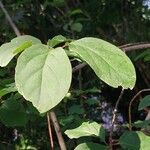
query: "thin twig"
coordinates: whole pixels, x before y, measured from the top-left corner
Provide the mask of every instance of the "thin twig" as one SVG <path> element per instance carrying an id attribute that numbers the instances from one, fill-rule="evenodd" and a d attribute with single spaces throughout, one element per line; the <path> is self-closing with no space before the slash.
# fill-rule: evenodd
<path id="1" fill-rule="evenodd" d="M 128 113 L 129 117 L 128 115 L 129 119 L 129 129 L 131 132 L 132 128 L 132 123 L 131 110 L 132 104 L 137 97 L 143 92 L 147 92 L 150 91 L 150 89 L 144 89 L 140 91 L 132 98 L 132 99 L 129 104 Z"/>
<path id="2" fill-rule="evenodd" d="M 123 45 L 119 46 L 119 48 L 122 48 L 120 49 L 127 47 L 138 45 L 143 44 L 148 44 L 148 42 L 139 42 L 135 43 L 130 43 Z"/>
<path id="3" fill-rule="evenodd" d="M 20 32 L 15 24 L 12 20 L 9 14 L 5 8 L 2 2 L 0 0 L 0 7 L 4 13 L 10 25 L 14 31 L 17 36 L 20 36 L 21 35 Z"/>
<path id="4" fill-rule="evenodd" d="M 78 77 L 79 83 L 79 90 L 82 90 L 82 69 L 81 70 L 80 68 Z"/>
<path id="5" fill-rule="evenodd" d="M 58 140 L 60 147 L 61 150 L 67 150 L 66 147 L 63 137 L 61 131 L 58 121 L 54 112 L 52 111 L 50 111 L 50 116 L 54 126 L 55 130 Z"/>
<path id="6" fill-rule="evenodd" d="M 150 43 L 145 43 L 147 44 L 142 44 L 134 45 L 127 47 L 122 48 L 122 50 L 124 50 L 126 52 L 138 50 L 150 48 Z"/>
<path id="7" fill-rule="evenodd" d="M 117 101 L 115 105 L 115 107 L 113 111 L 113 115 L 112 120 L 111 127 L 109 135 L 109 141 L 110 149 L 112 150 L 113 148 L 113 141 L 112 143 L 113 139 L 113 134 L 114 126 L 116 118 L 116 115 L 118 108 L 119 103 L 122 98 L 124 91 L 124 89 L 122 89 Z"/>
<path id="8" fill-rule="evenodd" d="M 82 63 L 78 65 L 74 67 L 73 67 L 72 71 L 73 73 L 81 69 L 87 65 L 86 63 Z"/>
<path id="9" fill-rule="evenodd" d="M 51 148 L 51 150 L 54 150 L 54 146 L 53 139 L 51 125 L 50 118 L 50 114 L 51 113 L 47 112 L 47 121 L 48 125 L 49 137 Z"/>

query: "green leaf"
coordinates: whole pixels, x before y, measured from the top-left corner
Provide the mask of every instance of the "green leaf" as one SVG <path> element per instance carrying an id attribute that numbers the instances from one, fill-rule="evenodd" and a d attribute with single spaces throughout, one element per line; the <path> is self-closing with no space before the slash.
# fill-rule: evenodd
<path id="1" fill-rule="evenodd" d="M 28 42 L 25 42 L 16 48 L 13 52 L 15 54 L 17 54 L 21 52 L 27 48 L 31 46 L 32 46 L 32 42 L 30 41 L 26 41 Z"/>
<path id="2" fill-rule="evenodd" d="M 150 106 L 150 95 L 145 96 L 142 100 L 141 98 L 138 108 L 138 110 L 141 110 L 145 108 L 146 107 Z"/>
<path id="3" fill-rule="evenodd" d="M 102 142 L 106 143 L 105 138 L 106 140 L 106 134 L 105 130 L 103 126 L 101 126 L 100 131 L 100 132 L 99 136 Z"/>
<path id="4" fill-rule="evenodd" d="M 20 45 L 25 42 L 32 42 L 32 45 L 39 44 L 42 42 L 38 39 L 30 35 L 23 35 L 18 37 L 17 37 L 11 40 L 12 43 L 16 43 L 16 44 Z"/>
<path id="5" fill-rule="evenodd" d="M 140 150 L 147 150 L 150 148 L 148 148 L 150 145 L 150 136 L 145 135 L 143 132 L 137 131 L 139 132 L 135 132 L 137 133 L 140 140 Z M 135 144 L 135 143 L 134 142 L 134 144 Z"/>
<path id="6" fill-rule="evenodd" d="M 138 138 L 138 134 L 136 132 L 132 131 L 127 131 L 120 137 L 119 141 L 119 145 L 120 143 L 121 147 L 127 150 L 139 150 L 140 148 L 140 141 L 141 143 L 139 136 Z"/>
<path id="7" fill-rule="evenodd" d="M 139 120 L 139 121 L 134 122 L 133 126 L 137 128 L 145 128 L 149 126 L 150 124 L 150 120 L 146 120 L 142 121 Z"/>
<path id="8" fill-rule="evenodd" d="M 137 61 L 141 59 L 144 59 L 144 61 L 150 61 L 150 49 L 148 49 L 144 51 L 138 55 L 134 58 L 134 61 Z"/>
<path id="9" fill-rule="evenodd" d="M 57 45 L 67 41 L 67 40 L 64 36 L 60 35 L 58 35 L 52 38 L 53 39 L 48 40 L 48 45 L 51 47 L 55 47 Z"/>
<path id="10" fill-rule="evenodd" d="M 71 26 L 71 30 L 78 32 L 82 32 L 81 31 L 83 27 L 81 23 L 73 23 Z"/>
<path id="11" fill-rule="evenodd" d="M 150 60 L 150 54 L 144 57 L 144 62 L 149 62 Z"/>
<path id="12" fill-rule="evenodd" d="M 0 118 L 1 122 L 8 126 L 22 126 L 26 124 L 28 120 L 27 117 L 27 115 L 23 106 L 20 100 L 16 100 L 12 98 L 9 99 L 4 101 L 1 106 L 0 109 Z"/>
<path id="13" fill-rule="evenodd" d="M 71 81 L 71 74 L 72 74 L 70 61 L 69 60 L 66 54 L 62 48 L 51 49 L 47 46 L 42 44 L 36 44 L 29 48 L 24 51 L 19 57 L 17 63 L 15 76 L 15 80 L 16 86 L 20 94 L 22 94 L 25 99 L 32 102 L 35 107 L 37 108 L 40 113 L 43 113 L 51 109 L 57 105 L 64 97 L 67 93 L 69 89 Z"/>
<path id="14" fill-rule="evenodd" d="M 83 143 L 78 145 L 75 149 L 76 150 L 107 150 L 107 147 L 106 146 L 95 143 L 91 142 L 86 142 L 88 143 Z"/>
<path id="15" fill-rule="evenodd" d="M 84 12 L 80 9 L 76 9 L 68 13 L 68 16 L 72 16 L 82 14 L 84 15 Z"/>
<path id="16" fill-rule="evenodd" d="M 85 136 L 90 136 L 99 137 L 100 131 L 101 126 L 97 123 L 95 122 L 84 122 L 81 124 L 82 125 L 74 129 L 66 130 L 65 133 L 70 139 L 75 138 L 77 138 Z"/>
<path id="17" fill-rule="evenodd" d="M 87 62 L 94 71 L 98 77 L 109 85 L 116 88 L 119 86 L 121 86 L 125 89 L 129 88 L 131 89 L 133 88 L 135 84 L 136 78 L 135 70 L 133 65 L 129 58 L 127 57 L 125 53 L 115 46 L 107 42 L 100 39 L 87 37 L 88 38 L 84 38 L 71 42 L 69 45 L 70 52 L 71 51 L 73 51 L 77 53 L 83 60 Z"/>
<path id="18" fill-rule="evenodd" d="M 99 104 L 99 100 L 98 99 L 94 99 L 90 98 L 92 99 L 88 99 L 84 102 L 86 103 L 90 106 L 94 105 L 98 105 Z"/>
<path id="19" fill-rule="evenodd" d="M 52 6 L 59 7 L 64 6 L 65 2 L 65 0 L 53 0 L 52 4 L 51 2 Z"/>
<path id="20" fill-rule="evenodd" d="M 7 85 L 6 86 L 6 87 L 0 90 L 0 97 L 1 97 L 7 94 L 12 92 L 16 92 L 17 90 L 14 83 L 12 83 Z"/>
<path id="21" fill-rule="evenodd" d="M 12 40 L 11 41 L 11 42 L 1 45 L 0 50 L 0 66 L 3 67 L 7 65 L 12 59 L 12 58 L 20 52 L 29 47 L 32 45 L 39 43 L 41 43 L 40 40 L 37 39 L 37 38 L 27 35 L 23 35 L 25 36 L 20 36 L 15 38 Z"/>
<path id="22" fill-rule="evenodd" d="M 74 105 L 70 107 L 69 106 L 68 113 L 71 114 L 83 114 L 84 112 L 84 110 L 82 106 L 80 105 Z"/>
<path id="23" fill-rule="evenodd" d="M 64 126 L 73 122 L 75 117 L 72 115 L 68 115 L 70 116 L 61 116 L 59 119 L 59 123 L 63 126 Z"/>

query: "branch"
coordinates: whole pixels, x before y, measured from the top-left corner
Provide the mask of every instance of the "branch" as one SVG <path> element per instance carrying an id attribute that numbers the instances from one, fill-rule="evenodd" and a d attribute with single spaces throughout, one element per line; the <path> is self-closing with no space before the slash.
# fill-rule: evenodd
<path id="1" fill-rule="evenodd" d="M 73 73 L 81 69 L 87 65 L 86 63 L 82 63 L 78 65 L 73 68 L 72 71 Z"/>
<path id="2" fill-rule="evenodd" d="M 53 139 L 51 125 L 50 118 L 50 114 L 51 113 L 47 112 L 47 121 L 48 125 L 49 137 L 50 138 L 49 141 L 50 139 L 51 150 L 54 150 L 54 146 Z"/>
<path id="3" fill-rule="evenodd" d="M 131 110 L 132 104 L 137 97 L 143 92 L 147 92 L 150 91 L 150 89 L 144 89 L 140 91 L 132 98 L 132 99 L 129 104 L 128 113 L 129 117 L 128 115 L 129 119 L 129 129 L 131 132 L 132 128 L 132 123 Z"/>
<path id="4" fill-rule="evenodd" d="M 137 44 L 133 45 L 132 45 L 128 47 L 123 47 L 122 50 L 124 50 L 126 52 L 137 50 L 145 49 L 150 48 L 150 43 L 145 43 L 147 44 L 139 44 L 135 45 Z"/>
<path id="5" fill-rule="evenodd" d="M 4 13 L 6 17 L 6 18 L 8 21 L 10 25 L 14 31 L 17 36 L 20 36 L 21 34 L 14 22 L 12 20 L 9 14 L 5 8 L 2 2 L 0 0 L 0 7 Z"/>
<path id="6" fill-rule="evenodd" d="M 55 130 L 58 140 L 60 147 L 61 150 L 67 150 L 66 147 L 63 137 L 61 131 L 58 121 L 54 112 L 52 111 L 51 110 L 50 115 L 51 119 L 53 123 Z"/>
<path id="7" fill-rule="evenodd" d="M 118 108 L 119 103 L 122 98 L 124 91 L 124 89 L 122 89 L 120 94 L 115 105 L 115 107 L 113 111 L 113 114 L 111 127 L 109 135 L 109 139 L 110 147 L 111 150 L 113 149 L 113 142 L 112 144 L 113 138 L 113 134 L 114 126 L 116 119 L 116 115 Z"/>
<path id="8" fill-rule="evenodd" d="M 130 43 L 123 45 L 119 46 L 119 48 L 122 48 L 120 49 L 127 47 L 138 45 L 143 44 L 148 44 L 148 42 L 139 42 L 135 43 Z"/>

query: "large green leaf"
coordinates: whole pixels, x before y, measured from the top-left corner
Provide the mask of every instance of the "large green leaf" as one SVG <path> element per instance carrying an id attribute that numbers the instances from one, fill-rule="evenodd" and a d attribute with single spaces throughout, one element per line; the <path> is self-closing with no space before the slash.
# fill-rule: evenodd
<path id="1" fill-rule="evenodd" d="M 150 137 L 146 135 L 142 132 L 138 131 L 139 132 L 132 131 L 128 131 L 126 132 L 120 137 L 119 142 L 121 146 L 125 149 L 130 150 L 148 150 L 149 148 L 148 149 L 150 142 Z"/>
<path id="2" fill-rule="evenodd" d="M 19 57 L 17 63 L 15 77 L 16 86 L 19 92 L 19 93 L 23 95 L 25 99 L 31 101 L 35 107 L 39 110 L 39 112 L 43 113 L 49 110 L 58 104 L 64 97 L 68 91 L 71 81 L 71 74 L 72 74 L 70 61 L 69 60 L 65 52 L 62 48 L 51 49 L 47 46 L 42 44 L 36 44 L 25 50 Z"/>
<path id="3" fill-rule="evenodd" d="M 98 77 L 109 85 L 113 87 L 116 87 L 121 86 L 125 89 L 130 88 L 132 89 L 134 87 L 136 78 L 135 70 L 133 65 L 129 58 L 127 57 L 125 53 L 115 46 L 107 42 L 100 39 L 87 37 L 88 38 L 84 38 L 71 42 L 69 45 L 70 52 L 71 51 L 76 52 L 82 59 L 88 63 L 95 72 Z"/>
<path id="4" fill-rule="evenodd" d="M 150 95 L 145 96 L 143 99 L 142 98 L 139 104 L 138 110 L 142 110 L 143 109 L 146 107 L 150 106 Z"/>
<path id="5" fill-rule="evenodd" d="M 32 42 L 33 46 L 35 44 L 41 43 L 42 42 L 38 39 L 30 35 L 23 35 L 18 37 L 17 37 L 11 40 L 12 43 L 22 44 L 23 43 L 27 41 L 28 41 Z"/>
<path id="6" fill-rule="evenodd" d="M 15 38 L 12 40 L 11 41 L 11 42 L 3 44 L 2 46 L 1 44 L 0 51 L 0 66 L 3 67 L 7 65 L 15 55 L 19 54 L 18 53 L 31 46 L 38 43 L 41 43 L 41 41 L 34 37 L 27 35 L 23 35 L 25 36 L 20 36 Z"/>
<path id="7" fill-rule="evenodd" d="M 78 145 L 75 149 L 76 150 L 107 150 L 107 147 L 103 145 L 97 144 L 98 143 L 86 142 L 88 143 L 83 143 Z"/>
<path id="8" fill-rule="evenodd" d="M 84 122 L 81 124 L 82 125 L 74 129 L 70 129 L 65 131 L 65 133 L 70 139 L 75 138 L 77 138 L 85 136 L 92 136 L 99 137 L 100 133 L 100 128 L 101 128 L 100 124 L 99 124 L 95 122 Z"/>

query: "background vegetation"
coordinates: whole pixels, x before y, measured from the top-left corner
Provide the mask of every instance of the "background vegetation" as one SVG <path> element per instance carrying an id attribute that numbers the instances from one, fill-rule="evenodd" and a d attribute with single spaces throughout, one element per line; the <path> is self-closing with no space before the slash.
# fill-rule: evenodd
<path id="1" fill-rule="evenodd" d="M 22 35 L 27 34 L 34 36 L 45 42 L 55 36 L 60 34 L 68 38 L 76 39 L 88 36 L 101 38 L 118 46 L 135 43 L 140 44 L 147 44 L 150 40 L 150 9 L 148 5 L 149 0 L 68 0 L 3 0 L 4 5 Z M 64 133 L 66 129 L 78 127 L 83 120 L 91 119 L 92 120 L 103 123 L 107 133 L 110 128 L 109 123 L 112 118 L 113 109 L 117 99 L 120 94 L 120 88 L 115 89 L 110 87 L 98 79 L 92 70 L 87 66 L 86 66 L 73 74 L 73 80 L 69 95 L 63 101 L 55 110 L 58 118 L 67 147 L 70 150 L 86 139 L 83 138 L 77 139 L 69 139 Z M 50 148 L 46 116 L 40 116 L 37 110 L 33 108 L 32 104 L 23 100 L 18 93 L 9 93 L 3 97 L 4 93 L 7 93 L 7 90 L 0 90 L 1 102 L 0 111 L 3 112 L 0 116 L 0 149 L 37 149 L 46 150 Z M 128 108 L 129 102 L 136 93 L 142 89 L 150 88 L 150 50 L 147 48 L 137 48 L 137 50 L 129 50 L 127 53 L 131 59 L 136 69 L 137 77 L 137 82 L 135 87 L 132 91 L 126 90 L 121 101 L 117 115 L 118 120 L 116 124 L 116 131 L 113 136 L 117 139 L 126 130 L 120 125 L 128 123 Z M 0 89 L 9 88 L 14 91 L 12 83 L 14 79 L 11 77 L 14 75 L 15 59 L 14 63 L 10 63 L 6 68 L 0 68 Z M 3 11 L 0 11 L 0 44 L 2 44 L 9 41 L 16 36 L 8 22 Z M 132 117 L 133 121 L 145 120 L 148 110 L 138 111 L 138 105 L 139 101 L 135 101 L 133 106 L 132 113 Z M 5 102 L 9 108 L 9 106 L 15 106 L 9 112 L 3 111 L 3 105 Z M 26 108 L 24 117 L 18 121 L 19 117 L 19 112 L 22 112 L 22 107 Z M 55 150 L 59 149 L 57 138 L 54 131 L 54 140 Z M 10 103 L 9 99 L 17 99 L 21 102 L 16 105 L 15 102 Z M 78 65 L 78 61 L 72 59 L 72 67 Z M 7 119 L 3 117 L 3 113 L 8 116 Z M 145 96 L 145 95 L 140 94 L 139 99 Z M 98 143 L 97 139 L 92 139 L 94 141 Z M 114 146 L 116 150 L 119 146 Z M 18 125 L 14 120 L 16 120 Z"/>

